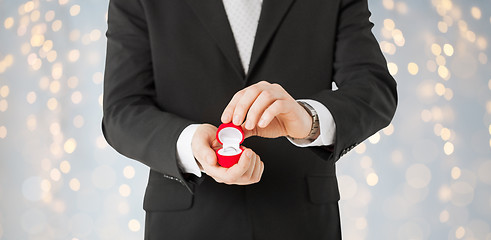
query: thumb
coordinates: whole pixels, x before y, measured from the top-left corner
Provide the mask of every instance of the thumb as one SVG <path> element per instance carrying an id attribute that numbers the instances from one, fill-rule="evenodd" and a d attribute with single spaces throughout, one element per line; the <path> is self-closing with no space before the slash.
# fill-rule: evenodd
<path id="1" fill-rule="evenodd" d="M 194 144 L 193 153 L 197 160 L 202 164 L 211 165 L 213 166 L 217 164 L 216 154 L 207 138 L 201 138 L 194 142 Z"/>

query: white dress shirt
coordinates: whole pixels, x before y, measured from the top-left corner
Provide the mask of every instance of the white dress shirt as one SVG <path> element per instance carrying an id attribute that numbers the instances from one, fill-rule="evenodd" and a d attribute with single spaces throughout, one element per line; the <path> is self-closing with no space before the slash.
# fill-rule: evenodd
<path id="1" fill-rule="evenodd" d="M 247 74 L 256 31 L 262 4 L 262 0 L 222 0 L 239 52 L 240 57 L 246 74 Z M 290 142 L 296 146 L 300 147 L 323 146 L 334 144 L 335 131 L 336 127 L 331 113 L 323 104 L 314 100 L 302 99 L 298 101 L 305 102 L 314 108 L 318 115 L 319 119 L 319 124 L 320 134 L 314 141 L 296 140 L 286 137 Z M 192 139 L 196 130 L 200 124 L 191 124 L 182 131 L 177 142 L 177 152 L 178 164 L 182 172 L 191 173 L 201 178 L 201 172 L 192 151 L 191 145 Z"/>

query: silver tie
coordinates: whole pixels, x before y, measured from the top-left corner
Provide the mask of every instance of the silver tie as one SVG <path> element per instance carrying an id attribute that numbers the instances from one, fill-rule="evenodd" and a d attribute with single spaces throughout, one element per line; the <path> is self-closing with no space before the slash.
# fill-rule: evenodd
<path id="1" fill-rule="evenodd" d="M 224 5 L 229 22 L 231 26 L 242 64 L 246 74 L 248 71 L 249 65 L 254 41 L 259 19 L 262 5 L 262 0 L 222 0 Z"/>

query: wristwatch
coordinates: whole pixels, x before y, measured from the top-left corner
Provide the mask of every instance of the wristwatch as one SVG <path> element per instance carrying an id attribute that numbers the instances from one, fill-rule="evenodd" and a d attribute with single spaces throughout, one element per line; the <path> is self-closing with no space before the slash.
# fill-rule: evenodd
<path id="1" fill-rule="evenodd" d="M 305 102 L 301 101 L 296 101 L 311 115 L 312 119 L 312 123 L 311 130 L 308 136 L 301 139 L 308 140 L 314 140 L 318 137 L 319 133 L 319 118 L 317 113 L 313 107 L 309 104 Z M 292 138 L 292 139 L 296 140 L 300 140 L 297 138 Z"/>

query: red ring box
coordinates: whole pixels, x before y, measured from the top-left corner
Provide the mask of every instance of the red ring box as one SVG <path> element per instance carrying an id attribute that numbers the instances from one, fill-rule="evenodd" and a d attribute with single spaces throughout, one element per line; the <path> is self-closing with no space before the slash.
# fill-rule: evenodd
<path id="1" fill-rule="evenodd" d="M 243 151 L 243 149 L 239 146 L 244 141 L 245 135 L 241 127 L 242 126 L 237 126 L 232 123 L 228 123 L 224 124 L 221 124 L 218 129 L 216 135 L 216 139 L 224 146 L 216 151 L 218 162 L 222 167 L 229 168 L 238 162 Z"/>

